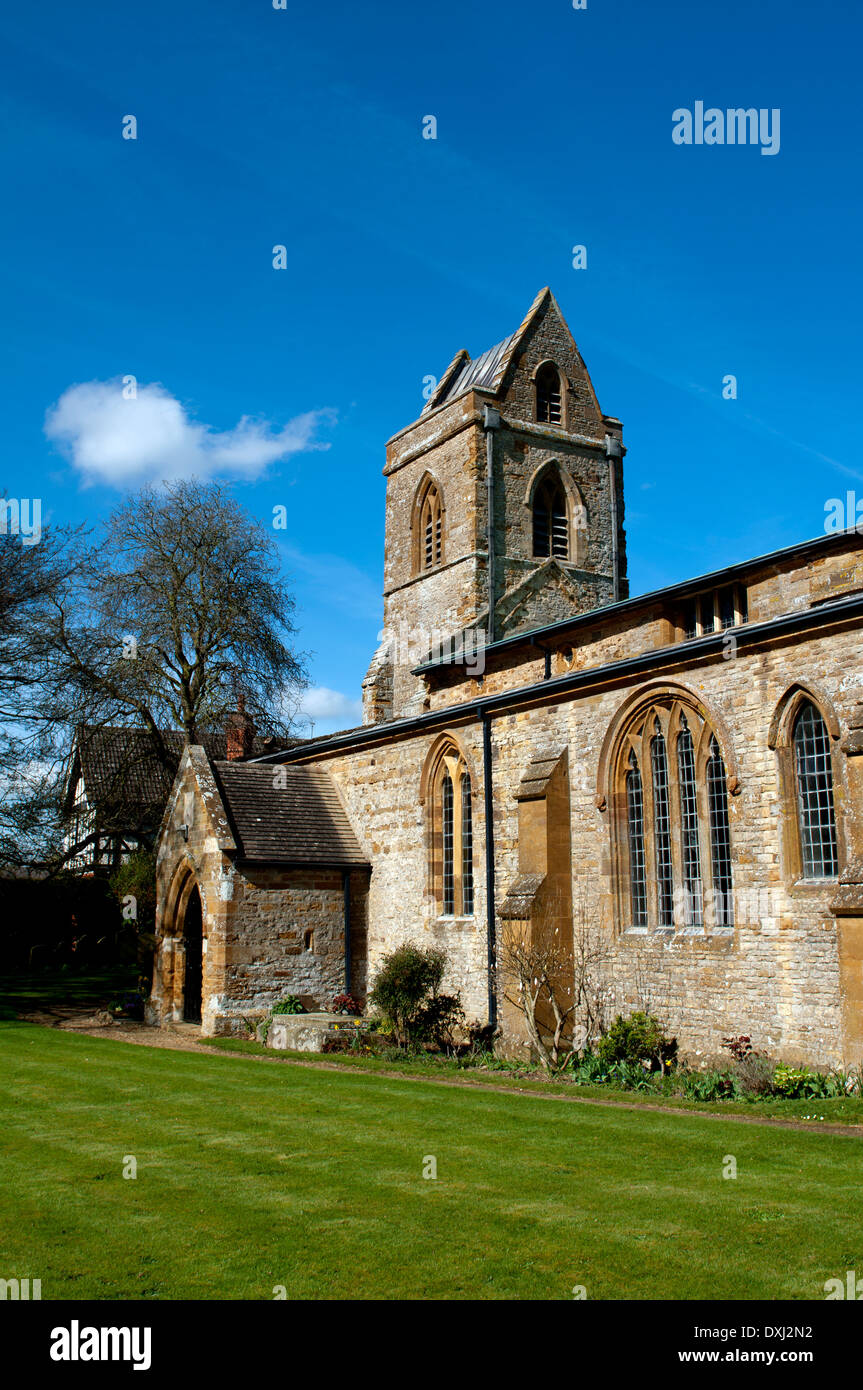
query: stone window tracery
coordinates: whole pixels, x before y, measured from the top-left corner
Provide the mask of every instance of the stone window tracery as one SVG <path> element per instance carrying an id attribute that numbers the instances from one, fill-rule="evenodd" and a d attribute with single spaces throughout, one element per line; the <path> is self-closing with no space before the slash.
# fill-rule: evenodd
<path id="1" fill-rule="evenodd" d="M 415 501 L 414 516 L 414 573 L 420 573 L 431 570 L 442 564 L 444 555 L 444 510 L 441 490 L 434 480 L 427 476 L 421 485 Z"/>
<path id="2" fill-rule="evenodd" d="M 728 781 L 719 739 L 699 708 L 671 697 L 642 708 L 630 718 L 617 741 L 616 761 L 611 782 L 619 911 L 624 929 L 642 931 L 669 929 L 700 932 L 734 927 L 730 820 L 728 808 Z"/>
<path id="3" fill-rule="evenodd" d="M 473 812 L 472 784 L 470 772 L 460 751 L 453 743 L 447 742 L 438 751 L 433 764 L 429 785 L 430 798 L 431 864 L 432 891 L 439 913 L 444 916 L 467 917 L 474 915 Z"/>
<path id="4" fill-rule="evenodd" d="M 809 879 L 834 879 L 838 873 L 838 855 L 832 767 L 829 733 L 820 712 L 811 701 L 805 701 L 801 706 L 794 723 L 793 739 L 797 808 L 803 877 Z"/>

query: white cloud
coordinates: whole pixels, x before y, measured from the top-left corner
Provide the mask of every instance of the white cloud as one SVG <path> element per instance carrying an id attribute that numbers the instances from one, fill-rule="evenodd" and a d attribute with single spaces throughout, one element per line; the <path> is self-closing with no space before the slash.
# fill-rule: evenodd
<path id="1" fill-rule="evenodd" d="M 311 411 L 296 417 L 280 429 L 244 415 L 232 430 L 219 432 L 190 418 L 185 407 L 160 384 L 137 384 L 135 398 L 126 399 L 121 378 L 108 381 L 93 381 L 70 386 L 46 415 L 45 432 L 81 474 L 85 484 L 99 483 L 120 487 L 194 476 L 203 480 L 219 474 L 250 479 L 259 476 L 271 463 L 297 452 L 330 447 L 314 439 L 318 426 L 335 419 L 332 410 Z"/>
<path id="2" fill-rule="evenodd" d="M 362 701 L 326 687 L 312 687 L 304 693 L 299 714 L 301 719 L 314 720 L 316 727 L 316 733 L 325 732 L 317 726 L 324 723 L 333 730 L 356 726 L 362 722 Z"/>

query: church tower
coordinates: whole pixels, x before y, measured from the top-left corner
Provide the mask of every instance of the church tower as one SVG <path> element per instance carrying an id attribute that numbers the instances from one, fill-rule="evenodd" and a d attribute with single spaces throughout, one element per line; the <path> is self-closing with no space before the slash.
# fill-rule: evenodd
<path id="1" fill-rule="evenodd" d="M 424 683 L 411 672 L 445 639 L 478 629 L 488 642 L 627 598 L 620 421 L 601 412 L 588 372 L 553 295 L 547 287 L 539 293 L 516 332 L 475 359 L 462 349 L 446 369 L 418 420 L 392 437 L 387 444 L 384 635 L 363 684 L 364 723 L 421 714 L 425 695 Z"/>

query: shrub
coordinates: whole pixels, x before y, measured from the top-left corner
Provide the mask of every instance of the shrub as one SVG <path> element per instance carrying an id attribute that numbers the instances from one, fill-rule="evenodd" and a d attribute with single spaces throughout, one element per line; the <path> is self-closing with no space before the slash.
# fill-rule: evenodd
<path id="1" fill-rule="evenodd" d="M 743 1094 L 751 1096 L 769 1095 L 773 1090 L 774 1063 L 766 1056 L 754 1050 L 746 1054 L 737 1062 L 736 1071 Z"/>
<path id="2" fill-rule="evenodd" d="M 636 1011 L 627 1018 L 619 1014 L 608 1030 L 599 1040 L 596 1046 L 596 1056 L 603 1062 L 649 1063 L 651 1070 L 664 1070 L 666 1066 L 674 1064 L 677 1052 L 677 1041 L 665 1035 L 658 1020 L 651 1015 Z"/>
<path id="3" fill-rule="evenodd" d="M 444 1036 L 461 1012 L 460 997 L 440 995 L 439 991 L 446 967 L 446 952 L 434 947 L 423 949 L 412 943 L 407 943 L 384 957 L 369 999 L 391 1022 L 396 1039 L 403 1046 L 425 1037 Z"/>
<path id="4" fill-rule="evenodd" d="M 849 1079 L 844 1072 L 838 1071 L 828 1073 L 812 1072 L 807 1067 L 795 1068 L 779 1064 L 773 1074 L 773 1089 L 776 1094 L 787 1099 L 810 1098 L 833 1098 L 847 1094 Z"/>
<path id="5" fill-rule="evenodd" d="M 288 1014 L 293 1015 L 305 1013 L 305 1009 L 300 999 L 296 996 L 290 994 L 285 996 L 274 1005 L 272 1010 L 273 1014 Z"/>
<path id="6" fill-rule="evenodd" d="M 688 1072 L 683 1079 L 683 1093 L 687 1098 L 699 1101 L 711 1101 L 740 1098 L 741 1092 L 740 1083 L 736 1073 L 729 1071 L 712 1070 L 703 1072 Z"/>
<path id="7" fill-rule="evenodd" d="M 347 993 L 343 993 L 338 995 L 333 999 L 331 1007 L 331 1012 L 339 1014 L 353 1015 L 356 1016 L 362 1014 L 362 1007 L 354 995 Z"/>
<path id="8" fill-rule="evenodd" d="M 730 1051 L 735 1061 L 740 1062 L 753 1053 L 752 1041 L 750 1035 L 739 1035 L 722 1039 L 722 1047 Z"/>
<path id="9" fill-rule="evenodd" d="M 454 1045 L 454 1030 L 464 1023 L 464 1015 L 460 1000 L 460 995 L 434 994 L 418 1012 L 412 1030 L 412 1035 L 415 1041 L 429 1041 L 442 1049 L 451 1049 Z"/>
<path id="10" fill-rule="evenodd" d="M 493 1052 L 495 1039 L 498 1034 L 498 1026 L 494 1023 L 475 1020 L 464 1025 L 468 1046 L 471 1052 L 484 1057 Z"/>

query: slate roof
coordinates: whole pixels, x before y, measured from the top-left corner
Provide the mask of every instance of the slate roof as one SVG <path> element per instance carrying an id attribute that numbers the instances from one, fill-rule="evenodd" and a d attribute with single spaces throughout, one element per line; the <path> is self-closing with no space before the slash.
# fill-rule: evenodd
<path id="1" fill-rule="evenodd" d="M 529 920 L 533 903 L 545 880 L 544 876 L 539 874 L 525 874 L 518 877 L 508 890 L 498 914 L 502 920 Z"/>
<path id="2" fill-rule="evenodd" d="M 548 783 L 558 764 L 562 755 L 560 751 L 546 751 L 537 753 L 532 759 L 522 777 L 516 799 L 519 801 L 541 799 L 546 794 Z"/>
<path id="3" fill-rule="evenodd" d="M 147 731 L 113 727 L 83 726 L 78 731 L 67 787 L 67 807 L 72 797 L 78 773 L 82 775 L 89 804 L 97 809 L 103 817 L 107 816 L 129 828 L 159 823 L 185 746 L 185 735 L 179 731 L 162 731 L 169 755 L 167 768 L 159 761 Z M 200 741 L 210 759 L 227 757 L 226 734 L 201 735 Z M 274 751 L 274 745 L 262 738 L 255 738 L 252 755 Z"/>
<path id="4" fill-rule="evenodd" d="M 368 862 L 357 840 L 334 783 L 325 769 L 316 766 L 263 764 L 235 761 L 210 762 L 237 845 L 239 859 L 248 862 L 316 865 L 336 867 L 366 866 Z"/>
<path id="5" fill-rule="evenodd" d="M 472 388 L 482 388 L 497 392 L 501 388 L 507 370 L 518 346 L 546 298 L 551 298 L 551 291 L 546 286 L 537 295 L 517 330 L 502 341 L 472 360 L 466 350 L 461 350 L 447 368 L 423 410 L 423 414 L 453 399 Z"/>

